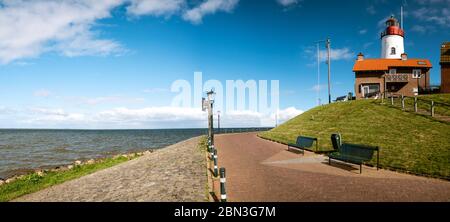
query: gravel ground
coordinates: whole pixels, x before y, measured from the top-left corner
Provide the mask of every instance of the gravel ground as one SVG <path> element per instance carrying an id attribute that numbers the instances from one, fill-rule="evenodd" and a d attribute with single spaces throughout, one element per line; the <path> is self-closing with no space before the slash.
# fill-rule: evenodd
<path id="1" fill-rule="evenodd" d="M 149 202 L 153 201 L 172 202 L 197 202 L 206 200 L 206 187 L 207 179 L 206 174 L 205 157 L 198 147 L 200 137 L 196 137 L 156 151 L 138 158 L 107 169 L 102 170 L 86 176 L 27 195 L 19 198 L 13 201 L 37 201 L 52 202 L 57 201 L 68 202 L 72 201 L 81 202 L 93 201 L 97 202 L 102 201 L 140 201 Z"/>

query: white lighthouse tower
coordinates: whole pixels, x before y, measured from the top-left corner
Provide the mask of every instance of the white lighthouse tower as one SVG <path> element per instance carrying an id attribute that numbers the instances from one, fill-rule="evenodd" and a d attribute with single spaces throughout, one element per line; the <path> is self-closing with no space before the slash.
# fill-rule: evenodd
<path id="1" fill-rule="evenodd" d="M 381 58 L 388 59 L 401 59 L 401 55 L 405 52 L 404 49 L 404 32 L 399 23 L 392 15 L 386 22 L 386 27 L 385 31 L 381 33 L 382 49 L 381 54 Z"/>

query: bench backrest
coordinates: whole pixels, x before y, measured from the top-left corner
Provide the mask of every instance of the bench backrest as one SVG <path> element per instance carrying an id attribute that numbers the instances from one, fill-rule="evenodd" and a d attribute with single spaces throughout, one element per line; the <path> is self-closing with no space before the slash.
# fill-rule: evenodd
<path id="1" fill-rule="evenodd" d="M 364 145 L 350 144 L 345 143 L 341 145 L 339 152 L 345 155 L 354 156 L 360 158 L 364 160 L 371 160 L 375 151 L 378 151 L 378 147 L 368 146 Z"/>
<path id="2" fill-rule="evenodd" d="M 317 141 L 317 138 L 307 137 L 303 136 L 299 136 L 296 143 L 299 147 L 308 148 L 312 147 L 314 143 L 314 141 Z"/>
<path id="3" fill-rule="evenodd" d="M 338 151 L 340 148 L 342 144 L 341 135 L 339 134 L 332 134 L 331 137 L 332 144 L 335 151 Z"/>

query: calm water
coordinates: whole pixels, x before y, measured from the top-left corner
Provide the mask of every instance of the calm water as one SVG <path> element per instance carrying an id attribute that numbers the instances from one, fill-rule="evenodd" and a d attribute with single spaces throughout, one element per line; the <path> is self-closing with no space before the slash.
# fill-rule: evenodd
<path id="1" fill-rule="evenodd" d="M 0 177 L 6 178 L 14 174 L 26 172 L 31 169 L 60 166 L 72 163 L 76 160 L 82 160 L 110 156 L 121 153 L 127 153 L 160 148 L 197 136 L 206 134 L 206 129 L 182 129 L 160 130 L 14 130 L 0 129 Z"/>

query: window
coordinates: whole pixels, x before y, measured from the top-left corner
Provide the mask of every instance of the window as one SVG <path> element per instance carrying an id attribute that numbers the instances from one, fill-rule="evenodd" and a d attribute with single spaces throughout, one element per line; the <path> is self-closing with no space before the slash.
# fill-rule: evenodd
<path id="1" fill-rule="evenodd" d="M 412 73 L 412 78 L 413 78 L 417 79 L 421 77 L 421 70 L 419 69 L 414 69 Z"/>
<path id="2" fill-rule="evenodd" d="M 396 74 L 396 72 L 397 74 L 396 69 L 389 69 L 389 74 Z"/>
<path id="3" fill-rule="evenodd" d="M 417 61 L 418 65 L 426 65 L 426 62 L 422 61 L 418 61 L 418 63 Z"/>
<path id="4" fill-rule="evenodd" d="M 391 49 L 391 55 L 395 55 L 396 53 L 396 49 L 397 48 L 393 47 Z"/>
<path id="5" fill-rule="evenodd" d="M 363 97 L 367 98 L 370 97 L 376 96 L 379 92 L 380 94 L 380 85 L 378 84 L 361 84 L 361 86 L 360 90 L 362 91 Z"/>

